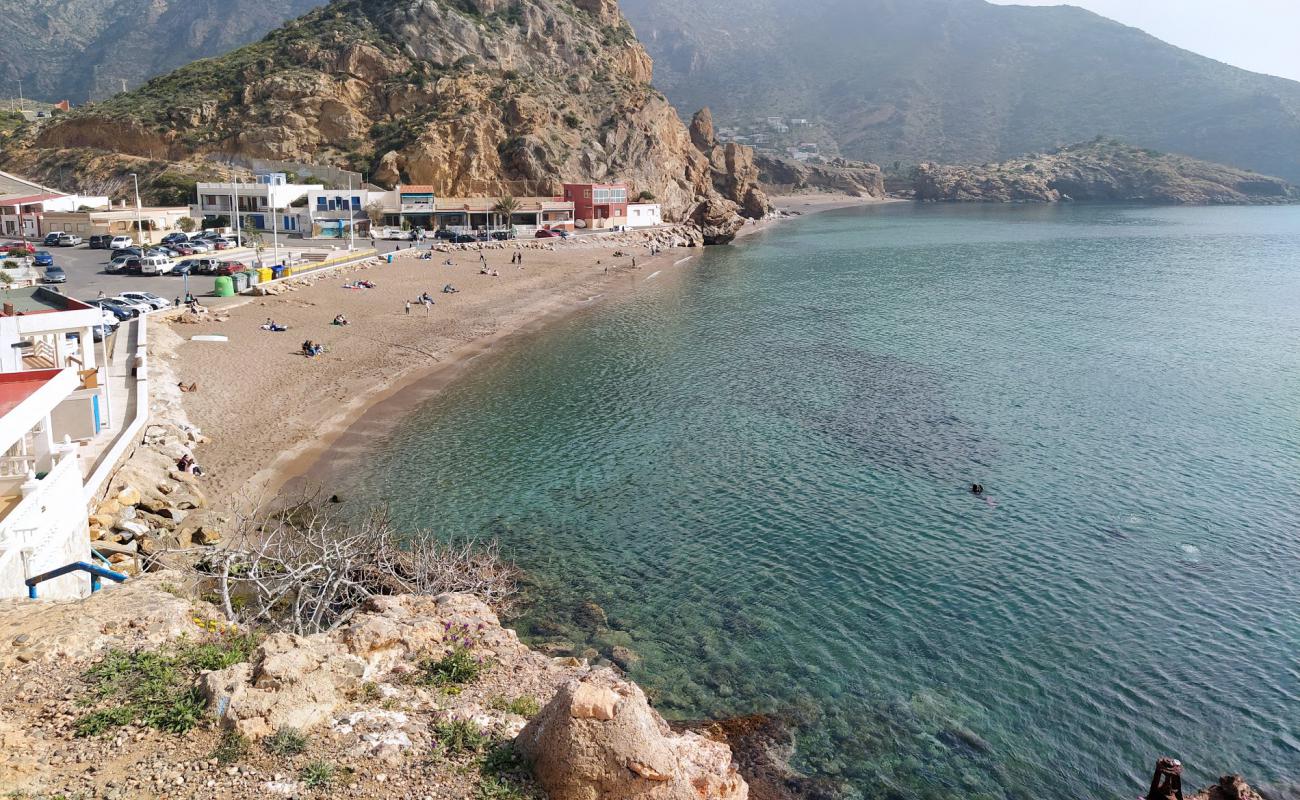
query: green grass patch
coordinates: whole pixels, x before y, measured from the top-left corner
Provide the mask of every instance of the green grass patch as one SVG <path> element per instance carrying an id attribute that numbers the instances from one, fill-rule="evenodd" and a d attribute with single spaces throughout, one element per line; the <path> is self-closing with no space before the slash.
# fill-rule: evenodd
<path id="1" fill-rule="evenodd" d="M 251 748 L 248 739 L 238 732 L 228 730 L 223 733 L 217 746 L 213 751 L 210 757 L 216 760 L 221 764 L 228 765 L 236 763 L 244 759 L 249 753 Z"/>
<path id="2" fill-rule="evenodd" d="M 503 696 L 494 697 L 490 704 L 493 709 L 512 713 L 530 719 L 540 712 L 540 705 L 535 697 L 524 695 L 513 699 L 509 699 Z"/>
<path id="3" fill-rule="evenodd" d="M 80 737 L 95 736 L 128 724 L 140 724 L 173 734 L 182 734 L 197 726 L 206 715 L 206 703 L 196 684 L 201 672 L 220 669 L 248 660 L 257 642 L 253 636 L 237 634 L 190 642 L 184 642 L 156 651 L 139 650 L 135 651 L 113 650 L 85 673 L 90 689 L 84 703 L 89 706 L 108 705 L 90 712 L 77 721 L 75 731 Z"/>

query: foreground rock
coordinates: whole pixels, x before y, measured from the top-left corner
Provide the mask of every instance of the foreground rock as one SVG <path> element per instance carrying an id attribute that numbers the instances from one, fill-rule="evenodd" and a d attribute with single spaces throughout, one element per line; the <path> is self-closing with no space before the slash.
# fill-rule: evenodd
<path id="1" fill-rule="evenodd" d="M 649 704 L 640 688 L 603 669 L 570 681 L 522 732 L 517 743 L 521 752 L 532 762 L 535 775 L 552 800 L 701 800 L 746 800 L 749 788 L 733 766 L 729 748 L 692 732 L 675 734 Z"/>
<path id="2" fill-rule="evenodd" d="M 1178 155 L 1164 154 L 1101 139 L 1052 152 L 977 167 L 949 166 L 927 163 L 918 166 L 913 178 L 915 199 L 925 201 L 1035 202 L 1087 201 L 1138 202 L 1170 204 L 1268 204 L 1300 201 L 1300 189 L 1279 179 Z"/>

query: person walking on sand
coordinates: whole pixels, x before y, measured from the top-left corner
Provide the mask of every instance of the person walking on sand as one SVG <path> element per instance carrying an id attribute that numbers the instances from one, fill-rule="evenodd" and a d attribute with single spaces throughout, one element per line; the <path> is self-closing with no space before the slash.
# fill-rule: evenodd
<path id="1" fill-rule="evenodd" d="M 411 303 L 408 301 L 406 301 L 405 306 L 405 313 L 410 316 L 411 310 Z"/>

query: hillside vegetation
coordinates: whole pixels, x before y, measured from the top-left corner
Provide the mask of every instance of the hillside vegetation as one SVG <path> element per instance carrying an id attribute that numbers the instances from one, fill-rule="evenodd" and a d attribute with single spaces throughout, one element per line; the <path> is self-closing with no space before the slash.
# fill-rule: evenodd
<path id="1" fill-rule="evenodd" d="M 795 5 L 774 0 L 623 0 L 623 8 L 657 63 L 656 85 L 683 108 L 709 102 L 720 126 L 775 114 L 813 119 L 834 137 L 843 156 L 885 164 L 930 161 L 977 164 L 1105 136 L 1300 181 L 1300 83 L 1243 71 L 1166 44 L 1146 34 L 1074 7 L 997 6 L 978 0 L 807 0 Z"/>

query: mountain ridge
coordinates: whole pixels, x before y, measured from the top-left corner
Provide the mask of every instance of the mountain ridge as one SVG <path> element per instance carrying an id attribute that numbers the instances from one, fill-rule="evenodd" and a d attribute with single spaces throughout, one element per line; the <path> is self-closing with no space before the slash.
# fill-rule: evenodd
<path id="1" fill-rule="evenodd" d="M 625 12 L 658 65 L 656 85 L 681 106 L 709 97 L 721 125 L 771 115 L 807 117 L 824 125 L 845 157 L 881 163 L 935 161 L 975 165 L 1103 136 L 1300 180 L 1300 83 L 1241 70 L 1167 44 L 1139 30 L 1074 7 L 996 6 L 980 0 L 810 0 L 794 16 L 777 0 L 733 0 L 727 4 L 680 0 L 624 0 Z"/>

